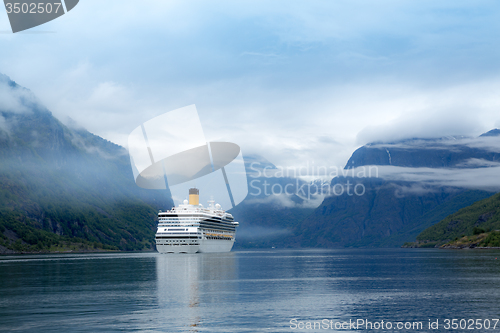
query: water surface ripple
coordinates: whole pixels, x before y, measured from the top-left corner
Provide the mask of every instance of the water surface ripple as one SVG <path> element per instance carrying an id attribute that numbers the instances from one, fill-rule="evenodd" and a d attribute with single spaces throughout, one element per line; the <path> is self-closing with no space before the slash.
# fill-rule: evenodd
<path id="1" fill-rule="evenodd" d="M 423 329 L 413 330 L 381 329 L 372 331 L 383 332 L 447 332 L 443 325 L 445 319 L 489 319 L 500 318 L 500 259 L 500 251 L 490 250 L 461 251 L 405 249 L 344 249 L 340 250 L 297 250 L 241 251 L 222 254 L 166 255 L 151 253 L 35 255 L 0 256 L 0 332 L 33 332 L 325 332 L 330 331 L 349 332 L 355 329 L 330 329 L 302 330 L 291 327 L 290 320 L 294 318 L 303 323 L 326 320 L 332 323 L 363 319 L 373 322 L 423 322 Z M 439 330 L 428 330 L 428 322 L 440 320 Z M 495 330 L 474 329 L 475 332 L 500 332 L 500 322 Z"/>

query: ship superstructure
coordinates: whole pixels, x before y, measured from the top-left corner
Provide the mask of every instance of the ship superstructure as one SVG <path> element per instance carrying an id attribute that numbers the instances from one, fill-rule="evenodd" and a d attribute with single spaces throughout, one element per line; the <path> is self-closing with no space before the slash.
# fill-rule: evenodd
<path id="1" fill-rule="evenodd" d="M 186 253 L 209 252 L 229 252 L 234 244 L 237 224 L 231 214 L 224 211 L 219 204 L 214 204 L 213 200 L 209 201 L 209 206 L 205 208 L 199 202 L 199 190 L 192 187 L 189 191 L 189 201 L 184 199 L 184 203 L 165 212 L 160 211 L 158 215 L 158 226 L 156 236 L 156 246 L 159 253 Z"/>

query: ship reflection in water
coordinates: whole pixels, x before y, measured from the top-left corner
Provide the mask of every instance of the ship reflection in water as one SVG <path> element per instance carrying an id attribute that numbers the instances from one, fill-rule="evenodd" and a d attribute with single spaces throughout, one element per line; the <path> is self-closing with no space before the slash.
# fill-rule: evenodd
<path id="1" fill-rule="evenodd" d="M 166 324 L 162 327 L 169 327 L 174 331 L 187 329 L 191 332 L 198 332 L 197 327 L 203 323 L 202 315 L 209 315 L 211 311 L 209 305 L 214 304 L 221 305 L 233 302 L 236 294 L 237 264 L 234 253 L 221 253 L 170 255 L 156 255 L 157 289 L 158 304 L 161 317 L 172 322 Z M 207 308 L 200 309 L 200 305 Z"/>

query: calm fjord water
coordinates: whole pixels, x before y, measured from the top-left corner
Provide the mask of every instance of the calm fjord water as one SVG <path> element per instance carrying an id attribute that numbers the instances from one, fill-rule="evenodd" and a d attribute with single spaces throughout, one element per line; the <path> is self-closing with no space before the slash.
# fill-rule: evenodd
<path id="1" fill-rule="evenodd" d="M 314 330 L 298 329 L 309 322 L 327 320 L 331 325 L 351 320 L 363 319 L 373 322 L 423 322 L 423 329 L 399 330 L 395 328 L 374 330 L 380 332 L 412 331 L 417 332 L 445 332 L 444 319 L 500 319 L 500 252 L 491 250 L 458 251 L 401 249 L 365 250 L 347 249 L 318 251 L 304 250 L 243 251 L 220 254 L 164 255 L 153 253 L 139 253 L 0 256 L 0 331 L 33 332 L 295 332 L 356 331 L 352 329 L 318 328 Z M 428 320 L 439 320 L 439 330 L 428 330 Z M 474 329 L 475 332 L 500 332 L 500 322 L 495 329 Z"/>

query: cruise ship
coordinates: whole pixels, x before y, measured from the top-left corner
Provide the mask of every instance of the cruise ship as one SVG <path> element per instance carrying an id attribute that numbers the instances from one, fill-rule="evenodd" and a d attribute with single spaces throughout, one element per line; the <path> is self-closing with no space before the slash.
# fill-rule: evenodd
<path id="1" fill-rule="evenodd" d="M 199 191 L 196 187 L 189 189 L 189 201 L 184 199 L 184 203 L 167 211 L 160 211 L 158 215 L 158 226 L 155 238 L 157 251 L 160 253 L 190 253 L 229 252 L 234 244 L 237 224 L 231 214 L 224 211 L 219 204 L 214 204 L 213 200 L 209 201 L 209 206 L 205 208 L 199 202 Z"/>

